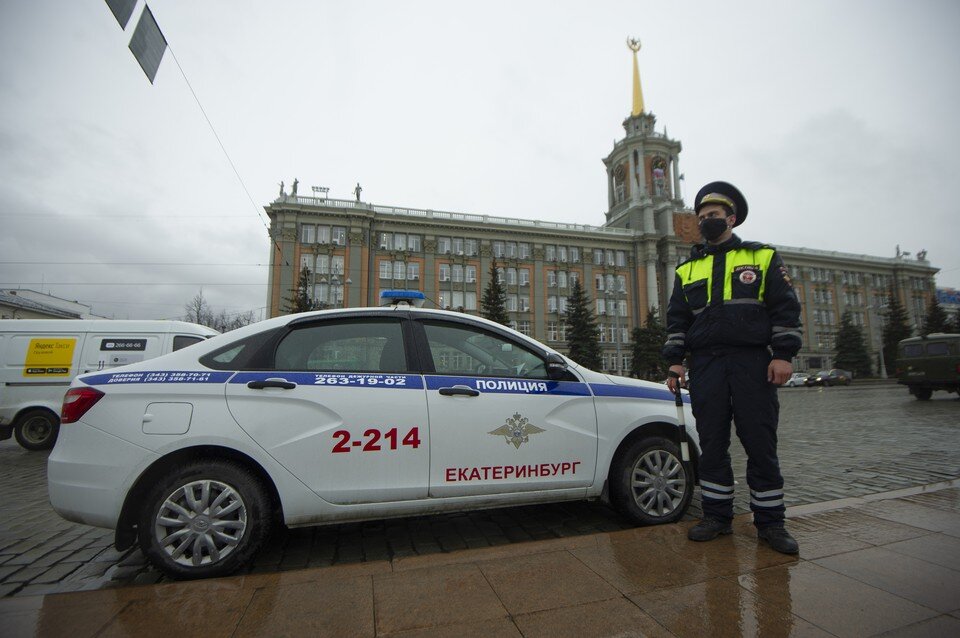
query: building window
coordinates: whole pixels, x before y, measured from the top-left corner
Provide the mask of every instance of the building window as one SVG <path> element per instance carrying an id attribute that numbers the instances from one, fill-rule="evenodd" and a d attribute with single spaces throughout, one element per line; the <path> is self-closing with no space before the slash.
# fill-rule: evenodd
<path id="1" fill-rule="evenodd" d="M 503 258 L 505 254 L 505 246 L 503 241 L 493 241 L 493 253 L 495 258 Z"/>
<path id="2" fill-rule="evenodd" d="M 465 300 L 465 310 L 477 310 L 477 292 L 467 292 Z"/>
<path id="3" fill-rule="evenodd" d="M 570 247 L 570 261 L 574 263 L 579 263 L 580 259 L 580 251 L 579 247 Z"/>
<path id="4" fill-rule="evenodd" d="M 557 283 L 556 272 L 552 270 L 547 271 L 547 286 L 550 288 L 556 287 Z"/>
<path id="5" fill-rule="evenodd" d="M 344 272 L 344 255 L 336 255 L 331 257 L 331 274 L 336 275 L 342 275 Z"/>
<path id="6" fill-rule="evenodd" d="M 517 285 L 517 270 L 514 268 L 508 268 L 506 271 L 507 284 L 513 286 Z"/>
<path id="7" fill-rule="evenodd" d="M 301 227 L 301 243 L 310 244 L 315 243 L 316 239 L 316 226 L 309 224 L 303 224 Z"/>
<path id="8" fill-rule="evenodd" d="M 379 262 L 380 276 L 379 274 L 380 279 L 392 279 L 392 262 L 384 260 Z"/>
<path id="9" fill-rule="evenodd" d="M 594 265 L 603 265 L 603 249 L 593 249 L 593 259 Z"/>
<path id="10" fill-rule="evenodd" d="M 563 288 L 567 287 L 567 271 L 559 271 L 556 273 L 557 283 L 558 287 Z"/>
<path id="11" fill-rule="evenodd" d="M 454 264 L 452 267 L 452 281 L 456 283 L 463 283 L 464 279 L 464 275 L 463 266 L 459 264 Z"/>
<path id="12" fill-rule="evenodd" d="M 329 256 L 324 254 L 325 255 L 317 255 L 316 259 L 315 264 L 314 272 L 319 275 L 325 275 L 329 273 Z"/>
<path id="13" fill-rule="evenodd" d="M 407 238 L 406 234 L 398 233 L 393 235 L 393 246 L 394 250 L 398 250 L 403 251 L 407 249 Z"/>
<path id="14" fill-rule="evenodd" d="M 552 313 L 556 313 L 558 310 L 557 296 L 549 296 L 547 299 L 547 306 L 548 312 Z"/>
<path id="15" fill-rule="evenodd" d="M 569 287 L 575 287 L 579 280 L 579 274 L 572 270 L 569 274 Z"/>
<path id="16" fill-rule="evenodd" d="M 334 245 L 345 246 L 346 244 L 346 227 L 341 227 L 335 226 L 332 230 L 332 242 Z"/>
<path id="17" fill-rule="evenodd" d="M 422 252 L 422 239 L 420 235 L 408 235 L 407 240 L 407 248 L 412 252 Z"/>
<path id="18" fill-rule="evenodd" d="M 437 240 L 437 250 L 438 254 L 449 254 L 451 251 L 451 238 L 447 237 L 439 237 Z"/>
<path id="19" fill-rule="evenodd" d="M 466 283 L 475 283 L 477 276 L 477 271 L 476 266 L 468 265 L 466 268 Z"/>
<path id="20" fill-rule="evenodd" d="M 395 261 L 393 271 L 394 269 L 394 279 L 400 281 L 404 281 L 406 274 L 406 266 L 405 262 L 401 261 Z"/>
<path id="21" fill-rule="evenodd" d="M 439 281 L 445 282 L 450 280 L 450 264 L 439 264 Z"/>
<path id="22" fill-rule="evenodd" d="M 465 244 L 465 254 L 469 256 L 473 256 L 477 255 L 478 243 L 476 239 L 466 239 Z"/>
<path id="23" fill-rule="evenodd" d="M 452 239 L 452 253 L 456 255 L 463 255 L 464 253 L 465 242 L 463 238 L 456 237 Z"/>
<path id="24" fill-rule="evenodd" d="M 568 262 L 568 252 L 566 246 L 557 246 L 557 257 L 558 261 L 563 262 Z"/>
<path id="25" fill-rule="evenodd" d="M 506 300 L 506 311 L 514 312 L 518 310 L 518 300 L 517 295 L 507 295 Z"/>
<path id="26" fill-rule="evenodd" d="M 379 248 L 385 250 L 389 250 L 391 243 L 391 237 L 390 233 L 382 232 L 384 233 L 380 233 Z"/>
<path id="27" fill-rule="evenodd" d="M 601 274 L 596 274 L 595 277 L 595 287 L 597 291 L 604 291 L 604 276 Z"/>
<path id="28" fill-rule="evenodd" d="M 615 266 L 615 252 L 612 250 L 605 250 L 606 260 L 606 265 L 611 266 Z"/>
<path id="29" fill-rule="evenodd" d="M 619 249 L 616 253 L 616 266 L 621 267 L 626 267 L 626 252 Z"/>
<path id="30" fill-rule="evenodd" d="M 309 268 L 311 263 L 312 259 L 311 255 L 301 255 L 300 266 L 300 270 L 302 271 L 307 268 Z"/>
<path id="31" fill-rule="evenodd" d="M 530 270 L 527 268 L 521 268 L 519 271 L 519 286 L 525 286 L 529 285 L 530 275 Z"/>
<path id="32" fill-rule="evenodd" d="M 530 243 L 518 243 L 518 257 L 523 260 L 529 259 L 530 255 Z"/>
<path id="33" fill-rule="evenodd" d="M 545 248 L 545 261 L 552 262 L 556 261 L 556 246 L 552 245 L 546 245 Z"/>
<path id="34" fill-rule="evenodd" d="M 317 239 L 318 243 L 323 244 L 330 244 L 330 226 L 317 226 Z"/>
<path id="35" fill-rule="evenodd" d="M 529 298 L 522 294 L 519 298 L 519 310 L 522 312 L 529 312 L 530 310 Z"/>
<path id="36" fill-rule="evenodd" d="M 547 324 L 546 336 L 548 341 L 557 341 L 559 338 L 558 325 L 558 321 L 548 321 Z"/>
<path id="37" fill-rule="evenodd" d="M 517 330 L 521 333 L 525 335 L 530 336 L 531 332 L 531 326 L 530 321 L 526 320 L 518 321 L 518 326 Z"/>
<path id="38" fill-rule="evenodd" d="M 419 280 L 419 263 L 415 262 L 407 262 L 407 279 L 413 281 Z"/>

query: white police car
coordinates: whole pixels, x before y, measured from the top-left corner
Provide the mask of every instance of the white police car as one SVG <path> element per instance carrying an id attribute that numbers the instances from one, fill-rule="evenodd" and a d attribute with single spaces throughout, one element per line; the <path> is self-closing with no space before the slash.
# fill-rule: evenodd
<path id="1" fill-rule="evenodd" d="M 604 497 L 638 523 L 673 523 L 685 513 L 693 491 L 696 435 L 686 395 L 684 409 L 693 461 L 682 460 L 677 407 L 665 386 L 592 372 L 520 333 L 477 317 L 401 304 L 390 307 L 320 311 L 280 317 L 242 328 L 162 357 L 107 372 L 77 376 L 65 398 L 60 436 L 48 462 L 49 499 L 57 513 L 72 521 L 115 529 L 118 550 L 137 542 L 156 567 L 173 577 L 192 578 L 228 574 L 251 560 L 276 521 L 298 526 L 542 502 Z"/>

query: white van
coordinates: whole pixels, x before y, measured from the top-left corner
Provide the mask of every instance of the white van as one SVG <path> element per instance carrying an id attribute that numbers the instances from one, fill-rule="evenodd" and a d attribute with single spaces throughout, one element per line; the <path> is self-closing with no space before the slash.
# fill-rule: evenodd
<path id="1" fill-rule="evenodd" d="M 19 444 L 30 451 L 53 448 L 59 429 L 59 415 L 64 395 L 74 377 L 78 374 L 113 368 L 163 355 L 204 340 L 219 333 L 202 325 L 177 321 L 145 320 L 0 320 L 0 440 L 8 439 L 14 433 Z"/>

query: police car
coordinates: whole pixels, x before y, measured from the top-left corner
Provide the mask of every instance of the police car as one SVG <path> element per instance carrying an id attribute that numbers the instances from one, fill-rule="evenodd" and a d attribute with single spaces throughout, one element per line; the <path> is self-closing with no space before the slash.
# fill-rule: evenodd
<path id="1" fill-rule="evenodd" d="M 68 520 L 116 530 L 115 543 L 121 551 L 137 542 L 156 567 L 176 579 L 226 575 L 247 564 L 266 541 L 272 525 L 302 526 L 565 500 L 604 498 L 640 524 L 668 523 L 682 518 L 693 493 L 697 443 L 687 395 L 680 409 L 665 386 L 591 371 L 527 336 L 490 321 L 459 313 L 421 308 L 422 296 L 405 291 L 388 307 L 318 311 L 278 317 L 221 335 L 172 354 L 105 372 L 77 376 L 64 400 L 60 437 L 48 461 L 49 498 L 55 510 Z M 681 435 L 681 411 L 688 431 Z"/>

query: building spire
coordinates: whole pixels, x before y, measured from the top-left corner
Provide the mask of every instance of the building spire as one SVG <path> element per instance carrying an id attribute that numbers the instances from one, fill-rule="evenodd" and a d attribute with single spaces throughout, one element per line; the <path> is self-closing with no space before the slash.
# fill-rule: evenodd
<path id="1" fill-rule="evenodd" d="M 644 112 L 644 104 L 641 84 L 640 79 L 637 53 L 641 47 L 640 39 L 632 38 L 627 38 L 627 46 L 633 51 L 633 99 L 631 115 L 636 116 Z"/>

